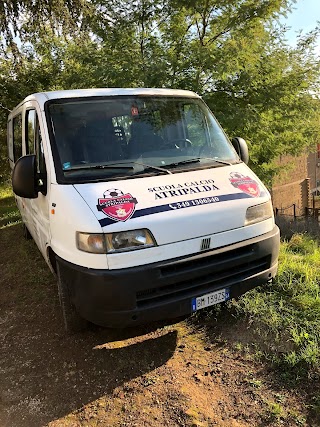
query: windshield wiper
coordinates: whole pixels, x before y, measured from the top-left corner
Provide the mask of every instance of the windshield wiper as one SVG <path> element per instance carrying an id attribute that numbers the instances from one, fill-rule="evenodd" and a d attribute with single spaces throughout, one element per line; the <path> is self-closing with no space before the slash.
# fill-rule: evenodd
<path id="1" fill-rule="evenodd" d="M 195 158 L 193 159 L 189 159 L 177 162 L 171 163 L 165 166 L 168 167 L 173 167 L 185 164 L 196 163 L 200 162 L 200 159 L 199 158 Z"/>
<path id="2" fill-rule="evenodd" d="M 115 165 L 111 165 L 107 164 L 109 165 L 81 165 L 65 169 L 64 168 L 64 172 L 67 172 L 79 170 L 102 169 L 119 169 L 128 170 L 132 170 L 135 168 L 132 166 L 125 166 Z"/>
<path id="3" fill-rule="evenodd" d="M 214 158 L 198 157 L 197 158 L 189 159 L 184 160 L 179 162 L 175 162 L 165 166 L 168 167 L 172 167 L 179 166 L 184 164 L 197 163 L 201 161 L 202 160 L 210 160 L 220 164 L 231 166 L 232 164 L 226 161 L 220 160 Z"/>
<path id="4" fill-rule="evenodd" d="M 109 163 L 106 165 L 81 165 L 70 168 L 64 169 L 64 172 L 79 170 L 102 169 L 106 169 L 129 170 L 135 170 L 134 165 L 140 165 L 144 167 L 144 170 L 140 171 L 137 172 L 132 175 L 134 175 L 145 172 L 145 171 L 154 169 L 165 173 L 171 174 L 173 173 L 169 171 L 164 168 L 133 161 L 121 162 L 122 161 L 115 163 Z M 130 167 L 129 164 L 133 164 Z"/>
<path id="5" fill-rule="evenodd" d="M 211 160 L 217 163 L 219 163 L 225 165 L 231 166 L 233 164 L 231 163 L 226 161 L 213 158 L 210 158 L 202 157 L 199 159 Z"/>
<path id="6" fill-rule="evenodd" d="M 144 166 L 144 170 L 134 173 L 134 175 L 146 172 L 146 171 L 154 169 L 168 174 L 172 174 L 173 173 L 164 168 L 156 166 L 146 164 L 138 162 L 132 162 L 135 164 L 139 165 Z"/>
<path id="7" fill-rule="evenodd" d="M 148 170 L 152 170 L 152 169 L 167 173 L 168 174 L 172 174 L 171 172 L 164 168 L 163 167 L 146 164 L 141 162 L 131 161 L 127 161 L 121 162 L 121 161 L 117 163 L 114 164 L 117 165 L 125 164 L 123 165 L 130 164 L 136 165 L 143 166 L 145 170 L 139 171 L 133 174 L 134 175 L 142 173 Z M 134 169 L 133 165 L 131 168 Z M 111 165 L 113 164 L 108 164 Z"/>

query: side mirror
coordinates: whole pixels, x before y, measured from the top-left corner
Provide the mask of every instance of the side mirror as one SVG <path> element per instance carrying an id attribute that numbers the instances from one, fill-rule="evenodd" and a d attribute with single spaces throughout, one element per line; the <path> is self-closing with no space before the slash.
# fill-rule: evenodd
<path id="1" fill-rule="evenodd" d="M 240 158 L 245 164 L 248 164 L 249 160 L 249 156 L 248 147 L 246 142 L 243 138 L 239 137 L 236 137 L 231 140 L 232 144 Z"/>
<path id="2" fill-rule="evenodd" d="M 36 159 L 35 155 L 27 155 L 19 158 L 15 164 L 12 175 L 12 182 L 13 192 L 18 196 L 25 198 L 33 199 L 38 197 L 37 178 L 36 163 Z"/>

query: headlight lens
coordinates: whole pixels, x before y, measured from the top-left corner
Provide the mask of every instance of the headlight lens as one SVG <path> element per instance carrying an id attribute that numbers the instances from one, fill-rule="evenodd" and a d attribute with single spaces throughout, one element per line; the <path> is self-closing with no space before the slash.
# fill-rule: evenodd
<path id="1" fill-rule="evenodd" d="M 99 254 L 135 250 L 157 245 L 151 233 L 145 229 L 140 229 L 107 234 L 94 234 L 77 232 L 76 236 L 77 246 L 79 250 L 91 253 Z"/>
<path id="2" fill-rule="evenodd" d="M 99 254 L 106 253 L 106 248 L 105 235 L 103 234 L 91 234 L 87 233 L 77 232 L 77 246 L 79 250 L 91 253 L 95 253 Z"/>
<path id="3" fill-rule="evenodd" d="M 273 217 L 273 213 L 272 204 L 270 200 L 269 201 L 258 205 L 253 206 L 248 208 L 246 212 L 245 225 L 249 225 L 255 223 L 260 222 Z"/>
<path id="4" fill-rule="evenodd" d="M 141 248 L 150 247 L 156 245 L 155 241 L 153 237 L 149 231 L 145 229 L 138 230 L 134 230 L 123 232 L 111 233 L 106 235 L 107 247 L 107 252 L 124 251 L 133 250 Z"/>

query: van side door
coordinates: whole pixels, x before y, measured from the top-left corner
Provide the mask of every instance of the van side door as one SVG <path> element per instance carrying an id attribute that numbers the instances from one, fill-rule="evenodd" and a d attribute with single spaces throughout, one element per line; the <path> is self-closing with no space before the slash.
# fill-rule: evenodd
<path id="1" fill-rule="evenodd" d="M 36 243 L 46 259 L 46 248 L 50 238 L 49 215 L 49 196 L 50 191 L 49 178 L 47 170 L 47 165 L 44 141 L 42 135 L 44 135 L 43 127 L 39 110 L 37 110 L 37 103 L 30 102 L 26 105 L 24 117 L 24 149 L 26 154 L 35 154 L 37 167 L 38 179 L 40 190 L 36 199 L 24 199 L 26 207 L 28 219 L 28 228 Z"/>

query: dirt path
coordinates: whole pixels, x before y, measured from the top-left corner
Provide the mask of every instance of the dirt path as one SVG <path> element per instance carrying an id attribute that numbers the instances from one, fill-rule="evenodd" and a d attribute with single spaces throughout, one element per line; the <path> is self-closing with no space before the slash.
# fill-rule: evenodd
<path id="1" fill-rule="evenodd" d="M 238 326 L 223 321 L 224 312 L 217 323 L 204 317 L 197 320 L 191 319 L 125 330 L 110 330 L 93 327 L 90 331 L 72 336 L 65 336 L 54 279 L 32 241 L 24 241 L 21 237 L 21 225 L 0 229 L 0 427 L 121 426 L 214 426 L 233 427 L 256 426 L 313 426 L 320 425 L 309 417 L 307 392 L 292 390 L 279 382 L 276 373 L 267 365 L 256 360 L 252 351 L 247 351 Z"/>

